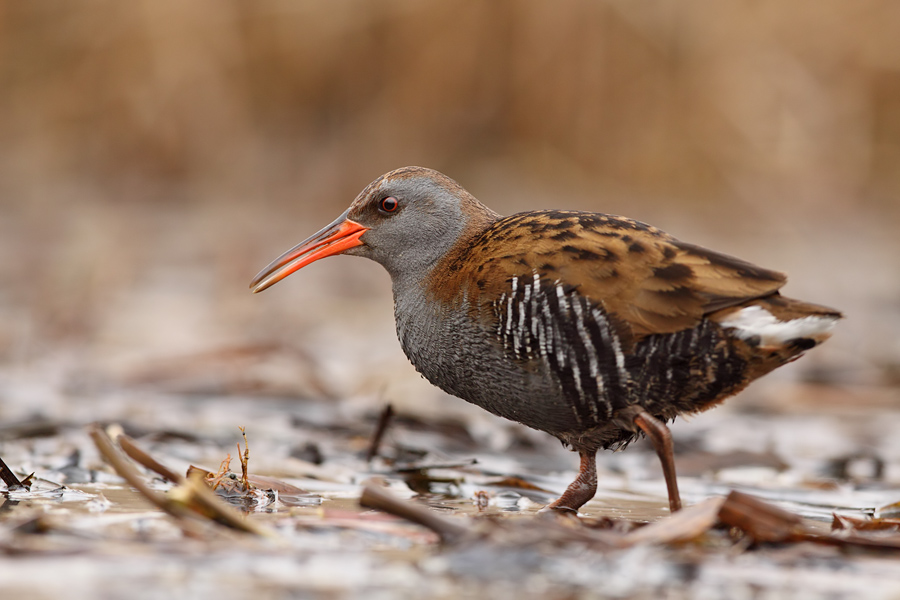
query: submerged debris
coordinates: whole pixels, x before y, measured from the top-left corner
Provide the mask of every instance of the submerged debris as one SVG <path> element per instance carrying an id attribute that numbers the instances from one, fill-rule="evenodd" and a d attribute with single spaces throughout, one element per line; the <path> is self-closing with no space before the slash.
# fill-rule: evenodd
<path id="1" fill-rule="evenodd" d="M 25 479 L 20 481 L 13 471 L 12 471 L 0 457 L 0 478 L 6 485 L 8 490 L 30 489 L 34 473 L 28 475 Z"/>
<path id="2" fill-rule="evenodd" d="M 835 519 L 842 529 L 849 527 L 850 531 L 838 535 L 824 533 L 804 522 L 801 517 L 748 494 L 734 491 L 724 498 L 712 498 L 674 513 L 668 517 L 624 534 L 612 527 L 599 531 L 592 529 L 570 515 L 546 513 L 548 518 L 528 520 L 502 521 L 490 520 L 487 527 L 481 525 L 484 521 L 466 526 L 454 520 L 446 519 L 417 504 L 397 499 L 379 487 L 366 485 L 359 501 L 362 506 L 380 510 L 430 529 L 446 544 L 456 544 L 474 540 L 517 546 L 530 543 L 543 543 L 551 539 L 554 543 L 587 543 L 613 549 L 620 549 L 639 544 L 681 544 L 701 540 L 719 526 L 736 528 L 753 543 L 784 543 L 813 542 L 825 544 L 900 550 L 900 535 L 865 535 L 860 532 L 885 531 L 897 532 L 900 521 L 857 528 L 853 521 Z M 560 528 L 565 521 L 569 526 Z"/>
<path id="3" fill-rule="evenodd" d="M 874 516 L 879 519 L 891 519 L 900 518 L 900 502 L 896 502 L 878 507 L 875 511 Z"/>
<path id="4" fill-rule="evenodd" d="M 650 590 L 643 597 L 659 597 L 659 590 L 689 590 L 705 578 L 704 586 L 791 576 L 806 567 L 808 589 L 848 589 L 853 581 L 893 582 L 900 592 L 900 574 L 892 580 L 883 570 L 896 559 L 900 532 L 890 479 L 895 469 L 888 453 L 884 481 L 826 478 L 828 459 L 785 468 L 775 459 L 791 455 L 783 445 L 748 440 L 747 446 L 770 448 L 760 455 L 719 448 L 705 439 L 757 430 L 753 415 L 740 415 L 747 428 L 709 426 L 707 433 L 687 438 L 696 467 L 684 480 L 686 508 L 672 516 L 666 511 L 661 480 L 644 477 L 641 448 L 623 457 L 607 457 L 598 495 L 578 517 L 538 513 L 565 484 L 570 456 L 554 447 L 511 437 L 509 449 L 492 450 L 453 419 L 430 421 L 394 413 L 370 463 L 365 459 L 373 440 L 370 408 L 353 413 L 332 403 L 291 400 L 154 396 L 153 409 L 162 422 L 133 422 L 101 431 L 126 467 L 126 485 L 96 457 L 95 446 L 82 428 L 64 424 L 54 438 L 5 439 L 0 450 L 15 477 L 36 470 L 32 491 L 17 491 L 0 481 L 0 554 L 82 554 L 99 558 L 114 553 L 153 564 L 168 560 L 172 547 L 189 557 L 220 557 L 232 567 L 236 561 L 253 570 L 255 586 L 267 585 L 268 577 L 319 577 L 325 586 L 344 582 L 354 556 L 370 563 L 369 577 L 387 576 L 413 582 L 438 581 L 457 596 L 466 594 L 456 586 L 506 586 L 509 590 L 544 589 L 576 596 L 587 588 L 627 596 L 635 590 Z M 233 421 L 254 422 L 254 452 L 249 453 L 249 433 L 237 449 L 241 470 L 224 455 L 233 442 Z M 797 430 L 789 418 L 766 417 L 775 438 Z M 840 567 L 837 586 L 820 578 L 837 563 Z M 299 460 L 290 449 L 305 446 L 317 450 Z M 371 580 L 359 581 L 356 588 L 376 596 Z M 276 558 L 289 563 L 276 573 L 268 570 Z M 253 473 L 263 461 L 274 477 Z M 264 535 L 242 535 L 245 528 L 265 530 Z M 324 568 L 302 566 L 320 560 L 329 562 Z M 66 478 L 77 470 L 82 484 Z M 102 442 L 96 448 L 112 464 Z M 729 493 L 737 485 L 745 493 Z"/>
<path id="5" fill-rule="evenodd" d="M 90 434 L 102 456 L 106 459 L 119 475 L 154 505 L 171 515 L 188 536 L 203 536 L 203 532 L 197 526 L 198 520 L 208 520 L 236 530 L 263 536 L 272 536 L 268 529 L 252 521 L 243 518 L 230 507 L 221 502 L 203 482 L 201 477 L 178 478 L 177 485 L 167 494 L 162 494 L 152 489 L 138 472 L 120 452 L 106 432 L 98 427 L 93 427 Z M 128 443 L 132 453 L 138 448 L 132 443 Z M 155 461 L 150 460 L 146 466 L 159 464 Z M 162 469 L 169 475 L 175 475 L 166 469 Z"/>
<path id="6" fill-rule="evenodd" d="M 187 476 L 199 476 L 219 495 L 230 503 L 246 510 L 258 510 L 279 501 L 289 506 L 313 506 L 321 503 L 322 497 L 272 477 L 249 474 L 249 445 L 245 429 L 240 427 L 245 446 L 242 454 L 238 443 L 238 451 L 241 464 L 241 477 L 230 471 L 231 455 L 227 455 L 220 465 L 218 472 L 213 473 L 192 465 L 188 468 Z"/>

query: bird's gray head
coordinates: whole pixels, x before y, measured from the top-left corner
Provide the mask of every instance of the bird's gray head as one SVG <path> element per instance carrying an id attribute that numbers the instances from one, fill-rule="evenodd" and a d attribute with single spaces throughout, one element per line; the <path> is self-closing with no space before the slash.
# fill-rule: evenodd
<path id="1" fill-rule="evenodd" d="M 452 179 L 434 170 L 418 167 L 406 167 L 388 173 L 373 182 L 363 190 L 350 207 L 347 218 L 369 229 L 361 237 L 362 245 L 350 249 L 345 253 L 366 257 L 382 264 L 393 277 L 404 275 L 423 276 L 460 238 L 467 229 L 473 225 L 495 219 L 495 215 Z"/>
<path id="2" fill-rule="evenodd" d="M 306 265 L 325 256 L 342 253 L 370 258 L 383 265 L 397 284 L 399 278 L 423 279 L 437 262 L 464 236 L 476 233 L 498 218 L 497 214 L 483 205 L 452 179 L 436 171 L 420 167 L 405 167 L 382 175 L 363 190 L 345 212 L 333 222 L 271 263 L 267 268 L 260 272 L 250 285 L 254 292 L 261 291 Z"/>

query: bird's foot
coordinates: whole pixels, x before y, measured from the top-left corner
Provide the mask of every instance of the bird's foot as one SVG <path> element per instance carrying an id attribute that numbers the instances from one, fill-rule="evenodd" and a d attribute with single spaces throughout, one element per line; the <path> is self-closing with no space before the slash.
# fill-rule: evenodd
<path id="1" fill-rule="evenodd" d="M 583 450 L 580 454 L 581 462 L 579 475 L 567 488 L 560 498 L 543 508 L 540 512 L 565 512 L 577 514 L 578 509 L 593 498 L 597 489 L 597 478 L 595 456 L 595 452 Z"/>

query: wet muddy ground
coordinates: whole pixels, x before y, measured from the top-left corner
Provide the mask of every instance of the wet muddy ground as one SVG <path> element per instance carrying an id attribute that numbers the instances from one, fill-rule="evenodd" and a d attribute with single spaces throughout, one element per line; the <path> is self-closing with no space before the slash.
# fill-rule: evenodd
<path id="1" fill-rule="evenodd" d="M 0 514 L 0 575 L 5 595 L 44 598 L 182 597 L 217 598 L 304 596 L 365 598 L 436 597 L 554 598 L 593 595 L 613 597 L 853 597 L 890 598 L 900 593 L 900 553 L 896 550 L 800 542 L 754 543 L 748 535 L 722 528 L 698 532 L 695 541 L 611 547 L 603 540 L 584 540 L 576 532 L 621 532 L 668 517 L 665 489 L 653 451 L 642 441 L 623 453 L 600 455 L 600 491 L 582 511 L 582 525 L 562 520 L 572 538 L 542 532 L 547 520 L 537 513 L 574 476 L 575 458 L 552 441 L 499 423 L 481 436 L 505 435 L 509 446 L 499 450 L 472 435 L 462 419 L 426 421 L 400 413 L 393 418 L 374 460 L 365 460 L 379 414 L 341 399 L 192 394 L 156 391 L 140 391 L 110 390 L 68 394 L 65 403 L 4 424 L 0 432 L 2 458 L 20 475 L 36 473 L 31 491 L 6 491 Z M 784 384 L 766 392 L 800 399 L 793 408 L 780 410 L 772 397 L 749 398 L 674 425 L 683 497 L 689 506 L 739 489 L 803 517 L 808 526 L 827 534 L 836 515 L 869 520 L 878 508 L 900 501 L 897 432 L 900 420 L 887 390 L 832 389 L 810 384 Z M 254 502 L 238 501 L 245 518 L 267 528 L 273 536 L 262 538 L 211 525 L 192 537 L 127 485 L 103 462 L 87 432 L 94 421 L 114 432 L 120 428 L 163 464 L 183 474 L 191 464 L 215 471 L 227 453 L 237 458 L 241 424 L 248 430 L 251 472 L 271 476 L 309 492 L 301 498 L 265 496 Z M 383 486 L 396 498 L 425 504 L 439 516 L 473 529 L 498 520 L 517 522 L 519 530 L 488 532 L 461 542 L 440 544 L 438 535 L 416 524 L 360 507 L 358 498 L 365 483 Z M 155 490 L 169 490 L 174 486 L 142 470 Z M 813 417 L 803 408 L 808 402 L 818 406 Z"/>

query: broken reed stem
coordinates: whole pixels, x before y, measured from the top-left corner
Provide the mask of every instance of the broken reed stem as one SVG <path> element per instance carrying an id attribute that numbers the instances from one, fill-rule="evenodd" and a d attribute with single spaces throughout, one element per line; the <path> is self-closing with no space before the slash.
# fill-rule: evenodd
<path id="1" fill-rule="evenodd" d="M 0 477 L 6 485 L 8 489 L 18 488 L 23 486 L 23 484 L 0 457 Z"/>
<path id="2" fill-rule="evenodd" d="M 116 448 L 113 442 L 106 432 L 97 425 L 91 429 L 89 434 L 101 455 L 113 468 L 117 474 L 155 506 L 174 517 L 186 535 L 199 538 L 205 537 L 203 532 L 196 523 L 189 520 L 186 509 L 173 503 L 164 496 L 149 488 L 135 468 L 128 462 Z"/>
<path id="3" fill-rule="evenodd" d="M 202 518 L 208 519 L 237 530 L 258 535 L 272 537 L 272 533 L 253 522 L 242 518 L 240 514 L 224 503 L 204 484 L 200 478 L 180 479 L 181 483 L 170 491 L 169 495 L 160 494 L 148 486 L 142 476 L 115 445 L 107 433 L 97 425 L 90 430 L 90 435 L 100 453 L 104 458 L 123 479 L 154 505 L 174 517 L 186 535 L 199 538 L 208 537 L 208 532 L 201 528 Z M 131 450 L 137 448 L 131 443 Z"/>
<path id="4" fill-rule="evenodd" d="M 147 453 L 138 447 L 132 438 L 123 434 L 117 437 L 119 445 L 126 455 L 146 468 L 156 473 L 168 481 L 177 484 L 183 482 L 184 478 L 179 474 L 172 471 L 167 467 L 157 461 Z"/>
<path id="5" fill-rule="evenodd" d="M 745 532 L 756 542 L 780 542 L 787 541 L 799 534 L 803 534 L 805 529 L 801 517 L 746 493 L 732 491 L 727 497 L 718 514 L 718 519 L 729 526 L 737 527 Z"/>
<path id="6" fill-rule="evenodd" d="M 242 471 L 242 488 L 245 493 L 250 490 L 250 485 L 248 477 L 249 451 L 249 445 L 246 433 L 244 427 L 239 427 L 244 440 L 245 448 L 243 454 L 241 454 L 240 443 L 238 443 L 238 455 L 240 459 Z"/>
<path id="7" fill-rule="evenodd" d="M 443 543 L 451 543 L 459 540 L 468 533 L 468 529 L 439 516 L 427 508 L 411 502 L 400 500 L 384 490 L 368 483 L 364 487 L 359 501 L 361 506 L 368 508 L 379 510 L 425 527 L 438 535 Z"/>
<path id="8" fill-rule="evenodd" d="M 229 528 L 265 537 L 277 537 L 274 533 L 250 520 L 244 518 L 241 514 L 224 503 L 206 483 L 202 474 L 198 473 L 187 478 L 183 484 L 170 491 L 172 499 L 184 505 L 189 506 L 199 514 Z"/>
<path id="9" fill-rule="evenodd" d="M 366 461 L 371 462 L 378 454 L 382 439 L 395 413 L 391 404 L 389 402 L 381 413 L 370 443 L 366 456 Z"/>

